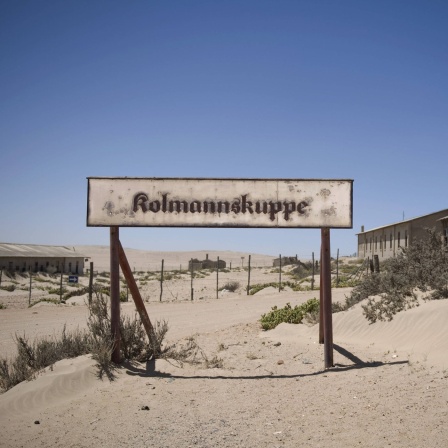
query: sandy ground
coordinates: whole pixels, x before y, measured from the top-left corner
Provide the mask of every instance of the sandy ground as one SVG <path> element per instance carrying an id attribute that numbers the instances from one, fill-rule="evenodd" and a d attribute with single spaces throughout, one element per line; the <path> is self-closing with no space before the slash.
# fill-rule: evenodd
<path id="1" fill-rule="evenodd" d="M 274 330 L 262 332 L 257 320 L 274 305 L 299 304 L 317 295 L 311 292 L 278 291 L 268 288 L 252 296 L 247 296 L 241 291 L 195 300 L 150 301 L 147 306 L 151 319 L 165 318 L 169 323 L 168 340 L 176 340 L 194 335 L 209 360 L 214 358 L 220 361 L 220 367 L 184 365 L 183 369 L 160 359 L 147 365 L 125 363 L 115 371 L 115 380 L 98 379 L 94 363 L 88 356 L 61 361 L 32 381 L 21 384 L 0 396 L 1 447 L 124 447 L 293 447 L 302 446 L 325 447 L 447 447 L 448 440 L 448 301 L 429 302 L 396 316 L 393 321 L 368 324 L 359 305 L 348 311 L 333 315 L 335 368 L 323 369 L 323 346 L 318 343 L 318 326 L 282 324 Z M 16 331 L 30 336 L 55 334 L 66 324 L 69 329 L 85 326 L 87 308 L 80 300 L 74 305 L 38 305 L 32 308 L 9 307 L 0 311 L 0 356 L 14 354 L 11 337 Z M 333 289 L 333 300 L 343 300 L 350 289 Z M 122 312 L 131 314 L 135 313 L 133 303 L 123 303 Z"/>

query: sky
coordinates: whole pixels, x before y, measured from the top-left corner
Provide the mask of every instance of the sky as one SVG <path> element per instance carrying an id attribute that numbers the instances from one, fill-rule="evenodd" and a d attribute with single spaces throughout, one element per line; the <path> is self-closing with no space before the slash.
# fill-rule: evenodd
<path id="1" fill-rule="evenodd" d="M 220 0 L 118 1 L 114 0 L 0 1 L 0 242 L 64 245 L 109 245 L 109 229 L 86 226 L 88 176 L 326 179 L 353 179 L 353 228 L 331 230 L 331 254 L 354 255 L 361 224 L 369 229 L 448 208 L 447 194 L 448 138 L 448 4 L 445 0 L 336 0 Z M 120 237 L 123 247 L 150 250 L 230 250 L 307 258 L 320 251 L 320 229 L 223 229 L 121 228 Z"/>

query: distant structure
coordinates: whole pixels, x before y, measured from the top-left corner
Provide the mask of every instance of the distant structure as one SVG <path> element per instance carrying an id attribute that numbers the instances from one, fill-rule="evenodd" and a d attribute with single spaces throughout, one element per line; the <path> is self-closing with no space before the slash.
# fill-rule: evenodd
<path id="1" fill-rule="evenodd" d="M 218 268 L 218 261 L 216 260 L 217 261 L 210 260 L 208 254 L 206 254 L 206 259 L 201 261 L 197 259 L 193 259 L 189 261 L 189 270 L 214 269 Z M 226 262 L 222 260 L 219 260 L 219 269 L 223 269 L 226 268 Z"/>
<path id="2" fill-rule="evenodd" d="M 357 234 L 358 240 L 358 258 L 364 258 L 378 256 L 378 260 L 384 260 L 395 256 L 399 251 L 401 247 L 407 248 L 411 241 L 422 239 L 425 235 L 425 228 L 434 228 L 439 232 L 444 242 L 448 245 L 448 208 L 444 210 L 380 227 L 365 231 L 362 225 L 361 232 Z"/>
<path id="3" fill-rule="evenodd" d="M 60 273 L 77 274 L 82 275 L 84 272 L 84 264 L 89 258 L 69 247 L 63 246 L 51 246 L 27 244 L 22 244 L 0 243 L 0 269 L 11 272 L 33 272 Z"/>
<path id="4" fill-rule="evenodd" d="M 281 266 L 292 265 L 300 264 L 299 263 L 298 256 L 296 255 L 294 256 L 289 256 L 291 257 L 285 256 L 286 257 L 277 258 L 273 260 L 273 267 L 280 267 L 280 265 L 281 263 Z"/>

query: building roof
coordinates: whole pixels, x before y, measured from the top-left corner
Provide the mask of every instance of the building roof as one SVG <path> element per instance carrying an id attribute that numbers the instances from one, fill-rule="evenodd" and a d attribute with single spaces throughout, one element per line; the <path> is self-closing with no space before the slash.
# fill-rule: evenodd
<path id="1" fill-rule="evenodd" d="M 74 247 L 60 246 L 52 246 L 28 244 L 0 243 L 0 257 L 46 257 L 84 258 L 85 255 L 75 251 Z"/>
<path id="2" fill-rule="evenodd" d="M 365 233 L 367 233 L 396 225 L 397 225 L 413 221 L 443 212 L 448 212 L 448 209 L 442 209 L 442 210 L 428 214 L 397 222 L 382 226 L 367 230 L 366 231 L 357 233 L 356 235 L 361 235 Z M 444 219 L 446 218 L 442 218 L 440 219 Z"/>

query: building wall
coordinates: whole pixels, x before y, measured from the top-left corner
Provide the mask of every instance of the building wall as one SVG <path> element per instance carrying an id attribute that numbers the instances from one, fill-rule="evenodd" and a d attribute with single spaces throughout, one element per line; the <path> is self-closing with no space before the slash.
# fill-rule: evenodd
<path id="1" fill-rule="evenodd" d="M 399 253 L 401 247 L 408 247 L 412 240 L 417 240 L 422 239 L 425 235 L 425 228 L 435 228 L 442 233 L 443 225 L 440 219 L 448 215 L 448 209 L 411 220 L 401 222 L 364 232 L 358 234 L 358 258 L 372 258 L 377 254 L 380 261 L 394 256 Z"/>
<path id="2" fill-rule="evenodd" d="M 84 257 L 63 258 L 53 257 L 0 257 L 0 269 L 18 272 L 43 272 L 52 273 L 61 272 L 61 268 L 63 268 L 63 273 L 67 273 L 83 275 L 84 273 Z"/>

